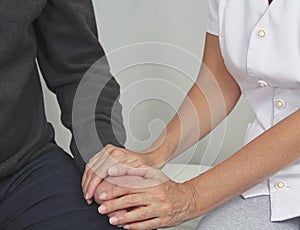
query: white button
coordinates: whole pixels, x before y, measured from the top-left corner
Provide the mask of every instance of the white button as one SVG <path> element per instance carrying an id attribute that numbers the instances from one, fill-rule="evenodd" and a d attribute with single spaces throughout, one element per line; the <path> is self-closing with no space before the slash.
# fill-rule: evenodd
<path id="1" fill-rule="evenodd" d="M 260 38 L 264 38 L 267 34 L 267 33 L 264 29 L 260 29 L 260 31 L 259 29 L 257 33 Z"/>
<path id="2" fill-rule="evenodd" d="M 278 99 L 277 98 L 276 103 L 277 108 L 282 109 L 284 109 L 286 106 L 286 102 L 282 99 Z"/>
<path id="3" fill-rule="evenodd" d="M 259 80 L 258 83 L 259 86 L 262 87 L 267 87 L 269 84 L 266 82 L 262 80 Z"/>
<path id="4" fill-rule="evenodd" d="M 281 181 L 280 181 L 276 183 L 275 186 L 277 189 L 282 189 L 286 188 L 286 186 L 285 182 Z"/>

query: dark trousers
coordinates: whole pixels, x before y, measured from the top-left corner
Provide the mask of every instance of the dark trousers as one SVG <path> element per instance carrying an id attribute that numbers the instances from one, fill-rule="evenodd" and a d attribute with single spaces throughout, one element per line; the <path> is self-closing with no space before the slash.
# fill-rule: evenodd
<path id="1" fill-rule="evenodd" d="M 81 175 L 75 164 L 73 159 L 61 150 L 60 149 L 46 153 L 32 162 L 16 173 L 0 180 L 0 229 L 7 230 L 32 229 L 65 229 L 85 229 L 90 230 L 120 229 L 110 225 L 106 216 L 100 215 L 97 211 L 98 206 L 94 204 L 89 207 L 83 198 L 81 187 Z"/>

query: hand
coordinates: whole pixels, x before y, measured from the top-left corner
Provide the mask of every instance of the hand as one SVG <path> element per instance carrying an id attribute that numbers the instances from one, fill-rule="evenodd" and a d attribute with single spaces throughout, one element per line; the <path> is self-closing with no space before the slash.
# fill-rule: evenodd
<path id="1" fill-rule="evenodd" d="M 109 177 L 110 187 L 100 186 L 98 193 L 102 204 L 99 208 L 99 212 L 102 214 L 106 214 L 115 213 L 110 216 L 110 224 L 121 226 L 126 229 L 135 229 L 139 230 L 150 229 L 165 227 L 175 226 L 195 217 L 194 214 L 197 208 L 193 191 L 189 185 L 185 183 L 181 184 L 175 183 L 159 170 L 151 168 L 145 169 L 129 169 L 127 172 L 128 176 L 118 177 Z M 118 213 L 119 210 L 129 210 L 126 212 L 123 211 Z"/>
<path id="2" fill-rule="evenodd" d="M 85 198 L 89 204 L 91 204 L 94 196 L 95 190 L 100 183 L 109 175 L 109 170 L 111 167 L 111 173 L 113 176 L 115 169 L 126 171 L 126 167 L 121 167 L 120 165 L 137 168 L 143 166 L 141 165 L 146 165 L 151 166 L 152 162 L 150 158 L 151 153 L 140 153 L 116 147 L 112 145 L 106 145 L 104 149 L 94 156 L 90 160 L 86 166 L 83 176 L 82 181 L 82 187 Z"/>

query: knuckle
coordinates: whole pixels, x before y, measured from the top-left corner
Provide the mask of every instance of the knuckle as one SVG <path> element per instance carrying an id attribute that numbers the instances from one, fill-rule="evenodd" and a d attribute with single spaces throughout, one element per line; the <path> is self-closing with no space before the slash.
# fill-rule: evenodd
<path id="1" fill-rule="evenodd" d="M 116 150 L 114 150 L 110 152 L 109 155 L 109 156 L 113 158 L 117 156 L 117 154 Z"/>
<path id="2" fill-rule="evenodd" d="M 94 199 L 95 203 L 100 204 L 102 204 L 102 202 L 98 197 L 94 197 Z"/>
<path id="3" fill-rule="evenodd" d="M 93 177 L 95 173 L 96 167 L 95 165 L 94 167 L 90 167 L 88 170 L 88 174 L 91 174 L 89 175 Z"/>
<path id="4" fill-rule="evenodd" d="M 118 192 L 115 190 L 114 189 L 110 190 L 108 193 L 107 191 L 107 196 L 110 197 L 111 197 L 115 198 L 119 196 Z"/>
<path id="5" fill-rule="evenodd" d="M 89 159 L 88 164 L 93 164 L 93 162 L 97 160 L 99 157 L 100 156 L 101 157 L 100 153 L 97 153 Z"/>
<path id="6" fill-rule="evenodd" d="M 122 151 L 118 149 L 114 149 L 114 150 L 110 152 L 110 157 L 115 158 L 116 158 L 122 155 L 124 153 Z"/>
<path id="7" fill-rule="evenodd" d="M 107 144 L 104 148 L 105 151 L 110 151 L 113 147 L 114 149 L 114 146 L 110 144 Z"/>
<path id="8" fill-rule="evenodd" d="M 105 175 L 104 174 L 104 170 L 103 172 L 102 168 L 98 168 L 94 167 L 92 173 L 93 171 L 93 177 L 99 179 L 99 178 L 103 178 Z"/>
<path id="9" fill-rule="evenodd" d="M 160 219 L 159 218 L 157 225 L 160 226 L 164 225 L 163 221 Z M 155 227 L 155 226 L 154 225 L 154 227 Z"/>
<path id="10" fill-rule="evenodd" d="M 148 215 L 147 211 L 144 210 L 140 212 L 140 218 L 143 220 L 147 218 L 148 216 Z"/>
<path id="11" fill-rule="evenodd" d="M 86 167 L 87 167 L 87 172 L 86 170 L 87 174 L 93 174 L 96 169 L 97 169 L 97 165 L 88 163 Z"/>
<path id="12" fill-rule="evenodd" d="M 107 188 L 102 188 L 102 186 L 97 186 L 97 188 L 95 190 L 95 197 L 100 197 L 101 194 L 104 193 L 108 194 L 110 192 L 106 192 L 108 191 Z"/>
<path id="13" fill-rule="evenodd" d="M 95 193 L 95 197 L 98 201 L 100 199 L 98 199 L 101 193 L 99 190 L 99 188 L 96 188 Z"/>
<path id="14" fill-rule="evenodd" d="M 155 227 L 154 223 L 148 223 L 146 227 L 147 229 L 151 229 L 150 230 L 155 228 Z"/>
<path id="15" fill-rule="evenodd" d="M 90 169 L 89 164 L 88 162 L 85 166 L 85 172 L 88 173 Z"/>
<path id="16" fill-rule="evenodd" d="M 138 158 L 134 159 L 131 163 L 131 165 L 134 167 L 140 167 L 144 165 L 144 163 L 142 159 Z"/>
<path id="17" fill-rule="evenodd" d="M 104 206 L 106 206 L 106 210 L 109 212 L 112 212 L 110 211 L 115 209 L 115 205 L 110 203 L 109 203 Z"/>
<path id="18" fill-rule="evenodd" d="M 131 205 L 136 204 L 137 200 L 135 197 L 129 196 L 127 199 L 127 204 Z"/>

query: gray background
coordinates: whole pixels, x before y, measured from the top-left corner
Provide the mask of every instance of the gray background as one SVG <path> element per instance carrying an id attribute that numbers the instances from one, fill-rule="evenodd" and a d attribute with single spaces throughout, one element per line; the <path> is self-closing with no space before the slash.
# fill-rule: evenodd
<path id="1" fill-rule="evenodd" d="M 121 85 L 122 92 L 121 101 L 124 107 L 124 120 L 128 136 L 127 147 L 135 149 L 142 149 L 150 143 L 174 114 L 185 94 L 197 76 L 203 51 L 207 10 L 207 0 L 164 0 L 160 1 L 132 0 L 95 0 L 94 3 L 101 42 L 108 54 L 112 72 Z M 234 153 L 242 144 L 247 122 L 253 119 L 253 115 L 246 102 L 241 100 L 238 106 L 228 119 L 219 126 L 214 132 L 199 143 L 197 147 L 192 148 L 184 154 L 176 159 L 175 162 L 211 165 L 219 162 Z M 47 90 L 43 83 L 47 117 L 56 129 L 56 140 L 67 152 L 71 134 L 60 124 L 60 112 L 54 95 Z"/>

